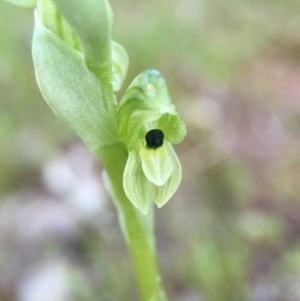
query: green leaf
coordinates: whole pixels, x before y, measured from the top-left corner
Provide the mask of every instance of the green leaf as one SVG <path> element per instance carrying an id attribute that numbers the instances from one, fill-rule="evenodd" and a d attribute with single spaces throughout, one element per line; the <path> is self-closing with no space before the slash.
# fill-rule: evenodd
<path id="1" fill-rule="evenodd" d="M 18 6 L 25 7 L 32 7 L 36 5 L 37 0 L 5 0 L 8 2 Z"/>
<path id="2" fill-rule="evenodd" d="M 155 202 L 160 209 L 173 195 L 176 191 L 180 183 L 181 179 L 181 166 L 176 154 L 173 149 L 171 145 L 172 144 L 166 143 L 166 147 L 168 148 L 168 153 L 170 160 L 172 163 L 172 173 L 171 175 L 163 186 L 158 186 L 152 185 L 152 196 Z"/>
<path id="3" fill-rule="evenodd" d="M 85 65 L 82 53 L 72 48 L 46 27 L 40 21 L 37 12 L 35 15 L 35 26 L 32 49 L 37 81 L 41 91 L 46 101 L 58 117 L 64 120 L 82 139 L 94 152 L 117 141 L 116 106 L 110 98 L 111 97 L 106 88 L 92 72 Z"/>
<path id="4" fill-rule="evenodd" d="M 53 0 L 60 12 L 75 32 L 79 39 L 83 49 L 85 62 L 88 67 L 104 84 L 108 89 L 112 88 L 111 51 L 111 39 L 110 32 L 112 21 L 112 12 L 107 0 L 84 0 L 86 1 L 78 0 Z"/>
<path id="5" fill-rule="evenodd" d="M 170 159 L 168 152 L 168 147 L 165 145 L 169 143 L 164 143 L 163 145 L 155 149 L 151 149 L 147 147 L 142 147 L 139 153 L 141 159 L 143 171 L 148 180 L 155 184 L 156 186 L 160 186 L 164 185 L 167 180 L 170 176 L 172 172 L 173 168 L 172 162 Z"/>
<path id="6" fill-rule="evenodd" d="M 123 179 L 123 185 L 125 193 L 129 200 L 138 208 L 144 213 L 142 214 L 147 214 L 149 206 L 150 196 L 150 183 L 145 176 L 143 172 L 139 155 L 137 150 L 133 150 L 129 152 L 129 155 L 124 172 Z"/>
<path id="7" fill-rule="evenodd" d="M 41 23 L 59 37 L 65 42 L 73 48 L 77 50 L 82 52 L 82 48 L 76 34 L 57 9 L 53 1 L 47 0 L 38 0 L 37 10 Z"/>
<path id="8" fill-rule="evenodd" d="M 127 73 L 128 68 L 129 60 L 126 50 L 119 44 L 113 41 L 112 42 L 112 71 L 113 75 L 112 79 L 113 83 L 113 87 L 114 91 L 118 91 L 121 89 L 122 85 Z"/>

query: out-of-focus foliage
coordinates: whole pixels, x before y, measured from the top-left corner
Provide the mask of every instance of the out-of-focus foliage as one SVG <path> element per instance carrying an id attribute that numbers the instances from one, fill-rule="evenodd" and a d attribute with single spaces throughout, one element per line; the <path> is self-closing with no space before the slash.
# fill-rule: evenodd
<path id="1" fill-rule="evenodd" d="M 127 87 L 135 75 L 148 68 L 159 69 L 166 79 L 171 96 L 188 127 L 188 137 L 176 148 L 183 167 L 183 181 L 173 201 L 157 212 L 157 227 L 158 247 L 162 272 L 172 301 L 227 301 L 299 300 L 300 272 L 299 262 L 300 246 L 300 146 L 299 142 L 300 130 L 300 2 L 296 0 L 244 0 L 130 1 L 110 1 L 114 11 L 113 39 L 120 42 L 128 52 L 130 60 L 129 74 L 123 87 Z M 0 244 L 0 300 L 41 301 L 43 291 L 54 300 L 82 300 L 135 300 L 132 275 L 126 251 L 113 210 L 102 189 L 98 163 L 66 126 L 57 119 L 43 101 L 35 82 L 30 51 L 33 21 L 33 10 L 19 8 L 2 1 L 0 5 Z"/>

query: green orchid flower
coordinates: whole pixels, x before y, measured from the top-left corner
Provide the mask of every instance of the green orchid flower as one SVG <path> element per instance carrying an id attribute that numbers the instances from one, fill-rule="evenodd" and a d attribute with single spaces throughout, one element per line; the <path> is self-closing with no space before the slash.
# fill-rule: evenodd
<path id="1" fill-rule="evenodd" d="M 172 147 L 171 143 L 178 143 L 182 141 L 186 134 L 186 128 L 184 123 L 176 111 L 167 90 L 165 80 L 157 70 L 147 70 L 137 76 L 129 87 L 121 101 L 118 112 L 119 130 L 119 136 L 122 141 L 126 143 L 129 153 L 127 162 L 123 176 L 123 185 L 125 193 L 130 201 L 145 214 L 147 214 L 150 201 L 154 200 L 158 207 L 161 207 L 170 199 L 177 189 L 181 180 L 181 165 Z"/>

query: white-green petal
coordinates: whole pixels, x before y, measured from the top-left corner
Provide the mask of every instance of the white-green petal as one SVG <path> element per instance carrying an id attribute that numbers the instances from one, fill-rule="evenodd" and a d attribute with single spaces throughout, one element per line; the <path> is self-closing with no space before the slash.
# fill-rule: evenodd
<path id="1" fill-rule="evenodd" d="M 153 128 L 148 126 L 150 125 L 149 124 L 154 122 L 155 121 L 160 117 L 160 113 L 156 111 L 138 110 L 136 110 L 132 115 L 130 119 L 130 121 L 125 129 L 125 131 L 122 131 L 123 135 L 120 135 L 120 138 L 126 142 L 130 150 L 136 143 L 137 139 L 142 140 L 146 137 L 145 136 L 146 132 Z"/>
<path id="2" fill-rule="evenodd" d="M 173 168 L 172 162 L 169 155 L 169 151 L 167 146 L 168 142 L 165 142 L 163 145 L 155 149 L 150 148 L 146 147 L 142 147 L 139 153 L 141 159 L 143 172 L 149 181 L 158 186 L 161 186 L 165 184 L 167 180 L 170 176 L 172 172 Z"/>
<path id="3" fill-rule="evenodd" d="M 157 124 L 157 128 L 161 129 L 163 131 L 165 139 L 171 143 L 179 143 L 183 140 L 186 135 L 187 132 L 185 123 L 183 121 L 177 113 L 169 114 L 171 113 L 165 113 L 159 120 Z"/>
<path id="4" fill-rule="evenodd" d="M 120 139 L 126 142 L 130 147 L 132 143 L 137 143 L 137 136 L 141 139 L 145 138 L 140 136 L 138 131 L 148 123 L 157 122 L 163 114 L 167 112 L 174 111 L 174 106 L 170 105 L 167 107 L 158 108 L 154 106 L 150 108 L 146 105 L 146 101 L 136 98 L 131 98 L 126 104 L 119 108 L 118 114 L 119 130 Z M 134 90 L 139 93 L 137 89 Z"/>
<path id="5" fill-rule="evenodd" d="M 167 88 L 166 83 L 162 75 L 156 70 L 148 69 L 139 74 L 132 82 L 123 97 L 120 103 L 120 106 L 124 105 L 125 103 L 133 97 L 135 97 L 134 92 L 137 87 L 138 92 L 139 90 L 138 98 L 142 100 L 146 100 L 148 103 L 148 108 L 152 108 L 153 106 L 162 107 L 171 105 L 171 100 Z"/>
<path id="6" fill-rule="evenodd" d="M 113 41 L 112 42 L 112 74 L 113 72 L 112 81 L 114 91 L 118 91 L 120 90 L 127 73 L 128 66 L 129 62 L 129 59 L 126 50 L 119 44 Z"/>
<path id="7" fill-rule="evenodd" d="M 143 172 L 139 155 L 137 150 L 129 151 L 129 156 L 126 164 L 123 176 L 123 187 L 126 195 L 131 202 L 135 206 L 141 210 L 143 214 L 147 214 L 149 208 L 149 204 L 151 196 L 151 192 L 150 183 L 145 176 Z"/>
<path id="8" fill-rule="evenodd" d="M 163 206 L 173 195 L 176 191 L 180 183 L 181 179 L 181 166 L 176 154 L 173 149 L 170 143 L 167 145 L 169 157 L 172 163 L 172 166 L 173 170 L 171 175 L 163 186 L 160 186 L 152 185 L 152 196 L 155 202 L 159 208 Z"/>

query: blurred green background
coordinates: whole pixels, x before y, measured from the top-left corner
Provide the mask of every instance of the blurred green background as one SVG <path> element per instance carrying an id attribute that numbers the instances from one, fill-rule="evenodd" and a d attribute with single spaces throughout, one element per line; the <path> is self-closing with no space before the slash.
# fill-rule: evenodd
<path id="1" fill-rule="evenodd" d="M 113 37 L 127 49 L 130 59 L 129 73 L 120 97 L 133 78 L 144 69 L 155 68 L 164 73 L 172 98 L 188 127 L 188 136 L 176 149 L 183 168 L 183 181 L 177 193 L 167 205 L 156 212 L 156 233 L 160 267 L 170 300 L 175 301 L 300 301 L 300 0 L 208 0 L 120 1 L 112 0 L 114 19 Z M 114 209 L 102 185 L 100 164 L 80 141 L 51 111 L 44 102 L 36 85 L 30 50 L 33 26 L 33 10 L 17 8 L 1 0 L 0 7 L 0 301 L 7 301 L 121 301 L 138 301 L 131 266 Z"/>

